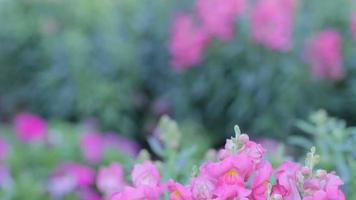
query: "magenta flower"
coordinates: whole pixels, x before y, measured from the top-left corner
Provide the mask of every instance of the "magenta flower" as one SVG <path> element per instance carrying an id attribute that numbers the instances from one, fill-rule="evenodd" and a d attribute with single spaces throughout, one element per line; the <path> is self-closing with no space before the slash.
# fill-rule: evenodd
<path id="1" fill-rule="evenodd" d="M 124 187 L 123 191 L 112 194 L 109 198 L 111 200 L 129 200 L 127 199 L 138 200 L 142 199 L 151 200 L 158 200 L 160 196 L 163 191 L 163 187 L 161 184 L 160 176 L 158 171 L 154 164 L 148 160 L 140 164 L 136 164 L 133 169 L 131 175 L 132 180 L 134 187 L 128 186 Z"/>
<path id="2" fill-rule="evenodd" d="M 109 200 L 155 200 L 159 200 L 159 198 L 162 192 L 162 188 L 160 187 L 155 187 L 141 186 L 141 187 L 134 188 L 136 187 L 125 187 L 123 191 L 121 192 L 116 193 L 112 194 L 109 198 Z"/>
<path id="3" fill-rule="evenodd" d="M 100 167 L 100 168 L 97 175 L 96 184 L 99 190 L 104 193 L 108 195 L 109 195 L 115 192 L 120 192 L 124 187 L 126 185 L 124 179 L 123 170 L 120 164 L 114 162 L 109 165 L 110 166 L 104 167 Z"/>
<path id="4" fill-rule="evenodd" d="M 17 114 L 14 119 L 14 128 L 18 139 L 24 142 L 29 142 L 34 140 L 43 139 L 47 133 L 48 132 L 46 123 L 41 117 L 31 113 L 22 112 L 24 113 Z"/>
<path id="5" fill-rule="evenodd" d="M 283 197 L 283 200 L 301 200 L 301 199 L 297 186 L 298 181 L 297 180 L 297 172 L 300 171 L 300 165 L 289 161 L 285 161 L 278 167 L 275 173 L 276 174 L 277 184 L 273 186 L 272 192 L 273 194 L 277 194 Z"/>
<path id="6" fill-rule="evenodd" d="M 267 200 L 266 193 L 267 189 L 267 185 L 271 176 L 272 172 L 272 165 L 267 161 L 263 161 L 259 163 L 256 170 L 256 173 L 252 180 L 251 184 L 252 194 L 251 193 L 252 199 L 261 200 Z"/>
<path id="7" fill-rule="evenodd" d="M 311 67 L 312 74 L 317 78 L 325 78 L 331 80 L 339 80 L 343 78 L 345 74 L 342 65 L 341 38 L 337 31 L 333 29 L 327 29 L 320 32 L 315 35 L 308 41 L 305 52 L 305 57 L 306 61 Z"/>
<path id="8" fill-rule="evenodd" d="M 0 138 L 0 163 L 4 160 L 6 159 L 8 152 L 8 145 L 4 139 Z"/>
<path id="9" fill-rule="evenodd" d="M 291 45 L 291 35 L 293 23 L 295 8 L 295 0 L 259 0 L 255 6 L 252 11 L 251 22 L 251 36 L 253 41 L 260 44 L 270 49 L 278 51 L 286 51 L 290 49 Z"/>
<path id="10" fill-rule="evenodd" d="M 213 199 L 213 194 L 215 187 L 214 183 L 207 176 L 201 175 L 202 176 L 194 177 L 191 181 L 191 192 L 193 199 L 202 200 Z"/>
<path id="11" fill-rule="evenodd" d="M 330 173 L 326 173 L 326 171 L 320 170 L 323 171 L 316 176 L 318 177 L 313 177 L 309 179 L 306 180 L 304 184 L 304 192 L 305 190 L 304 199 L 302 200 L 345 200 L 345 197 L 343 193 L 339 188 L 342 184 L 343 186 L 343 181 L 337 176 L 336 176 L 334 172 Z"/>
<path id="12" fill-rule="evenodd" d="M 224 41 L 229 39 L 233 36 L 234 22 L 237 14 L 241 13 L 245 7 L 245 0 L 197 0 L 195 6 L 197 15 L 200 20 L 205 31 L 211 35 L 216 37 Z"/>
<path id="13" fill-rule="evenodd" d="M 81 150 L 85 159 L 89 161 L 94 163 L 100 161 L 102 158 L 104 147 L 104 142 L 102 134 L 93 132 L 83 134 L 80 138 L 80 144 Z"/>
<path id="14" fill-rule="evenodd" d="M 207 33 L 200 27 L 195 24 L 192 16 L 187 14 L 179 14 L 175 19 L 171 30 L 170 43 L 170 47 L 169 47 L 172 59 L 171 60 L 172 65 L 175 70 L 182 71 L 195 65 L 199 63 L 201 59 L 202 53 L 209 39 Z"/>
<path id="15" fill-rule="evenodd" d="M 352 35 L 355 41 L 356 41 L 356 12 L 353 12 L 351 16 L 350 24 L 350 28 L 352 33 Z"/>
<path id="16" fill-rule="evenodd" d="M 168 190 L 170 194 L 169 195 L 169 200 L 192 200 L 190 189 L 188 187 L 176 182 L 171 179 L 170 179 L 167 184 Z"/>
<path id="17" fill-rule="evenodd" d="M 151 161 L 147 160 L 140 164 L 136 164 L 133 169 L 131 174 L 132 178 L 133 185 L 136 187 L 145 186 L 158 186 L 160 183 L 160 176 L 158 171 L 156 167 Z"/>

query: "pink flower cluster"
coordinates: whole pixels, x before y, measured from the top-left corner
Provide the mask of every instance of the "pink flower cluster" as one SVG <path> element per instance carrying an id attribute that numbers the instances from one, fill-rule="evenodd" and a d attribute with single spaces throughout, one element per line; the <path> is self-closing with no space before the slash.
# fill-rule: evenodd
<path id="1" fill-rule="evenodd" d="M 221 40 L 225 41 L 231 38 L 233 34 L 233 24 L 236 16 L 244 10 L 245 6 L 245 0 L 196 0 L 195 5 L 194 13 L 190 14 L 181 14 L 177 15 L 171 29 L 170 47 L 170 51 L 172 58 L 171 63 L 175 70 L 181 71 L 191 67 L 199 63 L 204 49 L 212 37 L 216 37 Z"/>
<path id="2" fill-rule="evenodd" d="M 356 12 L 353 12 L 351 16 L 350 25 L 351 32 L 353 37 L 354 41 L 356 41 Z"/>
<path id="3" fill-rule="evenodd" d="M 290 38 L 291 38 L 293 22 L 295 13 L 296 5 L 296 0 L 258 0 L 255 6 L 252 11 L 251 20 L 251 36 L 253 41 L 257 43 L 261 44 L 270 49 L 280 51 L 285 51 L 290 49 L 291 45 Z"/>
<path id="4" fill-rule="evenodd" d="M 114 193 L 108 200 L 137 200 L 141 199 L 154 200 L 158 200 L 165 191 L 168 191 L 169 200 L 231 200 L 235 199 L 246 200 L 344 200 L 345 196 L 339 187 L 343 184 L 342 180 L 332 172 L 328 173 L 323 170 L 318 170 L 314 173 L 312 168 L 308 167 L 303 167 L 296 163 L 289 161 L 283 162 L 274 172 L 275 182 L 272 182 L 273 169 L 271 164 L 262 158 L 266 150 L 261 145 L 249 140 L 247 135 L 243 134 L 235 138 L 229 139 L 226 143 L 225 148 L 219 151 L 218 161 L 209 161 L 202 163 L 196 176 L 192 177 L 186 185 L 177 182 L 171 179 L 166 183 L 162 183 L 157 169 L 150 160 L 135 166 L 131 174 L 133 185 L 132 187 L 127 186 L 120 192 Z"/>
<path id="5" fill-rule="evenodd" d="M 315 35 L 308 41 L 305 52 L 305 57 L 306 61 L 311 67 L 312 74 L 317 78 L 323 78 L 331 80 L 339 80 L 343 78 L 345 74 L 342 65 L 342 54 L 341 50 L 342 42 L 341 37 L 336 30 L 332 29 L 327 29 L 320 32 Z"/>

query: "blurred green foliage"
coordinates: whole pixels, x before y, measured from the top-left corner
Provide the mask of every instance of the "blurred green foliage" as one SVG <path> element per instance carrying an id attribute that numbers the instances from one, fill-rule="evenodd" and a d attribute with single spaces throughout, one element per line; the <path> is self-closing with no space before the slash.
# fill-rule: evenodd
<path id="1" fill-rule="evenodd" d="M 234 123 L 238 122 L 242 128 L 253 135 L 266 135 L 284 139 L 293 129 L 294 119 L 305 117 L 307 113 L 321 107 L 349 121 L 356 120 L 356 74 L 355 43 L 351 42 L 351 34 L 349 30 L 349 16 L 353 6 L 349 0 L 299 0 L 293 35 L 294 48 L 290 52 L 284 53 L 273 52 L 250 42 L 248 18 L 239 18 L 236 22 L 235 38 L 228 42 L 214 41 L 208 48 L 200 65 L 181 74 L 172 70 L 169 63 L 168 45 L 170 28 L 175 13 L 192 9 L 193 1 L 107 0 L 98 1 L 92 0 L 0 0 L 0 115 L 8 117 L 20 110 L 30 110 L 49 118 L 58 117 L 75 121 L 87 116 L 95 116 L 106 129 L 114 129 L 127 134 L 135 134 L 141 132 L 149 132 L 161 114 L 154 106 L 162 102 L 167 108 L 163 111 L 171 115 L 180 122 L 192 121 L 203 125 L 202 132 L 221 134 L 213 136 L 220 141 L 227 134 Z M 340 82 L 316 81 L 310 76 L 308 67 L 303 63 L 301 55 L 305 39 L 315 32 L 328 27 L 337 28 L 344 40 L 344 65 L 347 75 L 346 79 Z"/>

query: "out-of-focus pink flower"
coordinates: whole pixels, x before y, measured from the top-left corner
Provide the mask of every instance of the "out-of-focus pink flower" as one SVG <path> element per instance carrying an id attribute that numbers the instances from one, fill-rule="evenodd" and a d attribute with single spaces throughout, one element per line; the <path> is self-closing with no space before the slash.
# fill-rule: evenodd
<path id="1" fill-rule="evenodd" d="M 352 33 L 352 35 L 355 41 L 356 41 L 356 12 L 353 12 L 351 16 L 350 24 L 350 28 Z"/>
<path id="2" fill-rule="evenodd" d="M 333 29 L 327 29 L 320 32 L 315 35 L 308 41 L 305 52 L 305 58 L 307 63 L 311 66 L 312 74 L 317 78 L 325 78 L 331 80 L 341 80 L 344 76 L 344 72 L 342 64 L 341 38 L 337 31 Z"/>
<path id="3" fill-rule="evenodd" d="M 94 181 L 95 173 L 92 169 L 87 166 L 78 163 L 72 162 L 63 162 L 57 166 L 55 170 L 51 173 L 49 183 L 49 187 L 50 193 L 52 190 L 56 197 L 56 195 L 61 195 L 62 192 L 65 193 L 69 192 L 76 188 L 84 188 L 90 186 Z"/>
<path id="4" fill-rule="evenodd" d="M 326 173 L 325 171 L 322 175 L 308 179 L 305 181 L 304 186 L 304 196 L 303 200 L 345 200 L 345 196 L 343 192 L 339 188 L 342 184 L 343 186 L 343 181 L 337 176 L 333 172 L 331 173 Z"/>
<path id="5" fill-rule="evenodd" d="M 283 197 L 283 200 L 301 200 L 301 199 L 298 188 L 297 187 L 298 180 L 297 179 L 297 172 L 300 171 L 300 165 L 289 161 L 285 161 L 278 167 L 275 173 L 277 181 L 277 184 L 273 186 L 272 190 L 272 194 L 277 194 Z"/>
<path id="6" fill-rule="evenodd" d="M 101 196 L 92 189 L 90 188 L 83 188 L 78 191 L 80 200 L 100 200 L 102 199 Z"/>
<path id="7" fill-rule="evenodd" d="M 182 71 L 195 65 L 199 63 L 201 59 L 202 53 L 209 39 L 207 33 L 200 27 L 195 24 L 193 19 L 191 15 L 185 14 L 180 14 L 176 17 L 171 29 L 170 44 L 171 62 L 173 68 L 179 71 Z"/>
<path id="8" fill-rule="evenodd" d="M 96 182 L 96 184 L 99 190 L 104 193 L 108 195 L 109 195 L 115 192 L 119 192 L 123 189 L 126 184 L 125 185 L 123 170 L 120 164 L 114 162 L 109 165 L 110 166 L 104 167 L 100 167 L 97 177 Z"/>
<path id="9" fill-rule="evenodd" d="M 224 41 L 229 39 L 233 36 L 234 22 L 237 14 L 241 13 L 245 8 L 245 0 L 196 0 L 196 12 L 198 17 L 201 21 L 204 30 L 212 36 L 215 36 Z"/>
<path id="10" fill-rule="evenodd" d="M 169 200 L 192 200 L 191 193 L 190 189 L 188 187 L 176 182 L 171 179 L 170 179 L 167 184 L 168 190 L 170 194 L 169 195 Z"/>
<path id="11" fill-rule="evenodd" d="M 282 51 L 286 51 L 290 49 L 291 45 L 291 35 L 296 4 L 296 0 L 259 0 L 255 6 L 252 11 L 251 22 L 251 36 L 253 41 L 273 50 Z"/>
<path id="12" fill-rule="evenodd" d="M 31 113 L 22 112 L 24 113 L 17 114 L 14 119 L 14 126 L 16 134 L 18 139 L 24 142 L 27 142 L 44 138 L 47 133 L 47 124 L 41 117 Z"/>
<path id="13" fill-rule="evenodd" d="M 97 162 L 101 160 L 102 158 L 104 147 L 104 142 L 102 134 L 93 132 L 89 132 L 91 133 L 86 133 L 81 136 L 80 141 L 80 146 L 85 159 L 91 162 Z"/>
<path id="14" fill-rule="evenodd" d="M 159 200 L 159 198 L 162 192 L 162 188 L 160 187 L 156 187 L 142 186 L 140 187 L 135 188 L 133 187 L 125 187 L 123 191 L 121 192 L 116 193 L 112 194 L 109 198 L 109 200 L 142 200 L 140 199 L 149 200 Z"/>
<path id="15" fill-rule="evenodd" d="M 133 185 L 136 187 L 145 186 L 158 186 L 160 183 L 160 176 L 158 171 L 156 167 L 151 161 L 147 160 L 140 164 L 136 164 L 133 169 L 131 174 L 132 178 Z"/>
<path id="16" fill-rule="evenodd" d="M 269 183 L 269 180 L 272 173 L 272 166 L 269 162 L 265 161 L 261 161 L 258 165 L 256 171 L 256 173 L 252 180 L 251 184 L 252 194 L 251 192 L 252 199 L 261 200 L 267 200 L 266 195 L 267 187 L 267 183 Z"/>
<path id="17" fill-rule="evenodd" d="M 5 160 L 7 156 L 8 152 L 8 145 L 4 139 L 0 138 L 0 164 L 1 162 L 1 161 Z"/>
<path id="18" fill-rule="evenodd" d="M 117 150 L 126 155 L 133 157 L 137 156 L 138 153 L 140 148 L 138 144 L 134 141 L 120 135 L 116 133 L 108 133 L 104 135 L 104 144 L 105 148 L 113 148 Z"/>

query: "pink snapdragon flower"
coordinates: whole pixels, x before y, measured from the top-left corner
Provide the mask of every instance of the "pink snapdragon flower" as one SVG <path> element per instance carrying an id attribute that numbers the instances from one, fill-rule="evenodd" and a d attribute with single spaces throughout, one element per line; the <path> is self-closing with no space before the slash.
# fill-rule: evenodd
<path id="1" fill-rule="evenodd" d="M 140 164 L 136 164 L 133 169 L 131 174 L 132 178 L 133 185 L 136 187 L 145 186 L 158 186 L 160 183 L 160 176 L 158 171 L 156 167 L 151 161 L 147 160 Z"/>
<path id="2" fill-rule="evenodd" d="M 0 138 L 0 163 L 4 160 L 6 159 L 8 152 L 8 145 L 4 139 Z"/>
<path id="3" fill-rule="evenodd" d="M 317 78 L 325 78 L 331 80 L 339 80 L 343 79 L 345 74 L 343 69 L 342 62 L 342 56 L 341 47 L 342 43 L 341 38 L 337 31 L 333 29 L 327 29 L 320 32 L 315 35 L 308 41 L 305 52 L 305 57 L 306 61 L 311 67 L 312 74 Z"/>
<path id="4" fill-rule="evenodd" d="M 124 187 L 123 191 L 112 194 L 109 199 L 112 200 L 139 200 L 143 199 L 150 200 L 158 200 L 160 196 L 163 191 L 163 186 L 161 182 L 159 173 L 156 167 L 151 161 L 147 160 L 140 164 L 136 164 L 133 169 L 131 175 L 134 188 L 129 186 Z"/>
<path id="5" fill-rule="evenodd" d="M 115 192 L 119 192 L 123 189 L 126 184 L 125 185 L 123 170 L 120 164 L 114 162 L 109 165 L 110 166 L 104 167 L 100 167 L 98 173 L 96 181 L 97 188 L 102 192 L 105 194 L 109 195 Z"/>
<path id="6" fill-rule="evenodd" d="M 275 173 L 276 178 L 277 180 L 277 184 L 273 186 L 272 190 L 272 194 L 277 194 L 283 197 L 283 200 L 301 200 L 297 185 L 298 182 L 297 177 L 297 172 L 301 169 L 300 165 L 289 161 L 285 161 L 278 167 Z"/>
<path id="7" fill-rule="evenodd" d="M 356 43 L 356 12 L 353 12 L 351 16 L 350 25 L 351 32 L 354 40 Z"/>
<path id="8" fill-rule="evenodd" d="M 247 155 L 248 157 L 252 159 L 255 164 L 257 164 L 261 161 L 263 156 L 266 151 L 262 146 L 261 144 L 256 143 L 252 141 L 249 141 L 245 143 L 239 151 L 239 153 Z"/>
<path id="9" fill-rule="evenodd" d="M 170 45 L 169 49 L 172 57 L 171 62 L 174 69 L 178 71 L 182 71 L 195 65 L 199 63 L 201 59 L 202 53 L 209 39 L 207 33 L 200 27 L 195 24 L 192 16 L 187 14 L 179 14 L 175 19 L 171 30 Z"/>
<path id="10" fill-rule="evenodd" d="M 24 113 L 17 114 L 14 119 L 14 128 L 18 139 L 24 142 L 29 142 L 34 140 L 43 139 L 47 133 L 48 132 L 47 125 L 47 123 L 40 116 L 30 113 L 22 112 Z"/>
<path id="11" fill-rule="evenodd" d="M 93 163 L 100 161 L 102 158 L 103 153 L 104 149 L 104 142 L 102 134 L 93 132 L 83 134 L 80 138 L 80 144 L 81 150 L 85 159 L 91 162 L 95 162 Z"/>
<path id="12" fill-rule="evenodd" d="M 197 15 L 201 22 L 204 30 L 212 36 L 218 37 L 220 39 L 224 41 L 228 40 L 233 36 L 234 22 L 237 14 L 241 13 L 245 8 L 245 0 L 197 0 L 195 7 Z"/>
<path id="13" fill-rule="evenodd" d="M 270 49 L 278 51 L 286 51 L 290 49 L 291 45 L 291 36 L 294 16 L 296 4 L 296 0 L 259 0 L 255 6 L 252 11 L 251 22 L 251 36 L 253 41 L 257 43 L 261 44 Z"/>
<path id="14" fill-rule="evenodd" d="M 343 193 L 339 188 L 342 184 L 343 186 L 343 181 L 337 176 L 333 172 L 331 173 L 327 173 L 323 171 L 316 176 L 318 177 L 313 177 L 309 179 L 306 180 L 304 184 L 304 196 L 303 200 L 345 200 L 345 197 Z"/>
<path id="15" fill-rule="evenodd" d="M 202 175 L 201 176 L 195 177 L 191 180 L 191 192 L 193 199 L 202 200 L 213 199 L 213 192 L 215 188 L 215 185 L 213 181 L 209 179 L 209 177 Z"/>
<path id="16" fill-rule="evenodd" d="M 272 172 L 272 165 L 267 161 L 263 161 L 259 163 L 257 169 L 256 168 L 256 173 L 252 180 L 251 184 L 252 194 L 251 193 L 252 199 L 259 200 L 267 200 L 266 193 L 267 189 L 267 185 L 271 176 Z"/>
<path id="17" fill-rule="evenodd" d="M 176 182 L 171 179 L 170 179 L 167 184 L 168 190 L 170 194 L 169 195 L 169 200 L 192 200 L 191 193 L 190 189 L 188 187 Z"/>
<path id="18" fill-rule="evenodd" d="M 244 154 L 234 154 L 220 161 L 215 163 L 211 162 L 205 163 L 200 169 L 200 175 L 204 174 L 208 176 L 212 180 L 215 182 L 215 186 L 214 195 L 222 199 L 227 199 L 237 197 L 242 198 L 246 198 L 251 192 L 249 189 L 245 188 L 245 182 L 251 174 L 253 170 L 253 160 Z"/>

